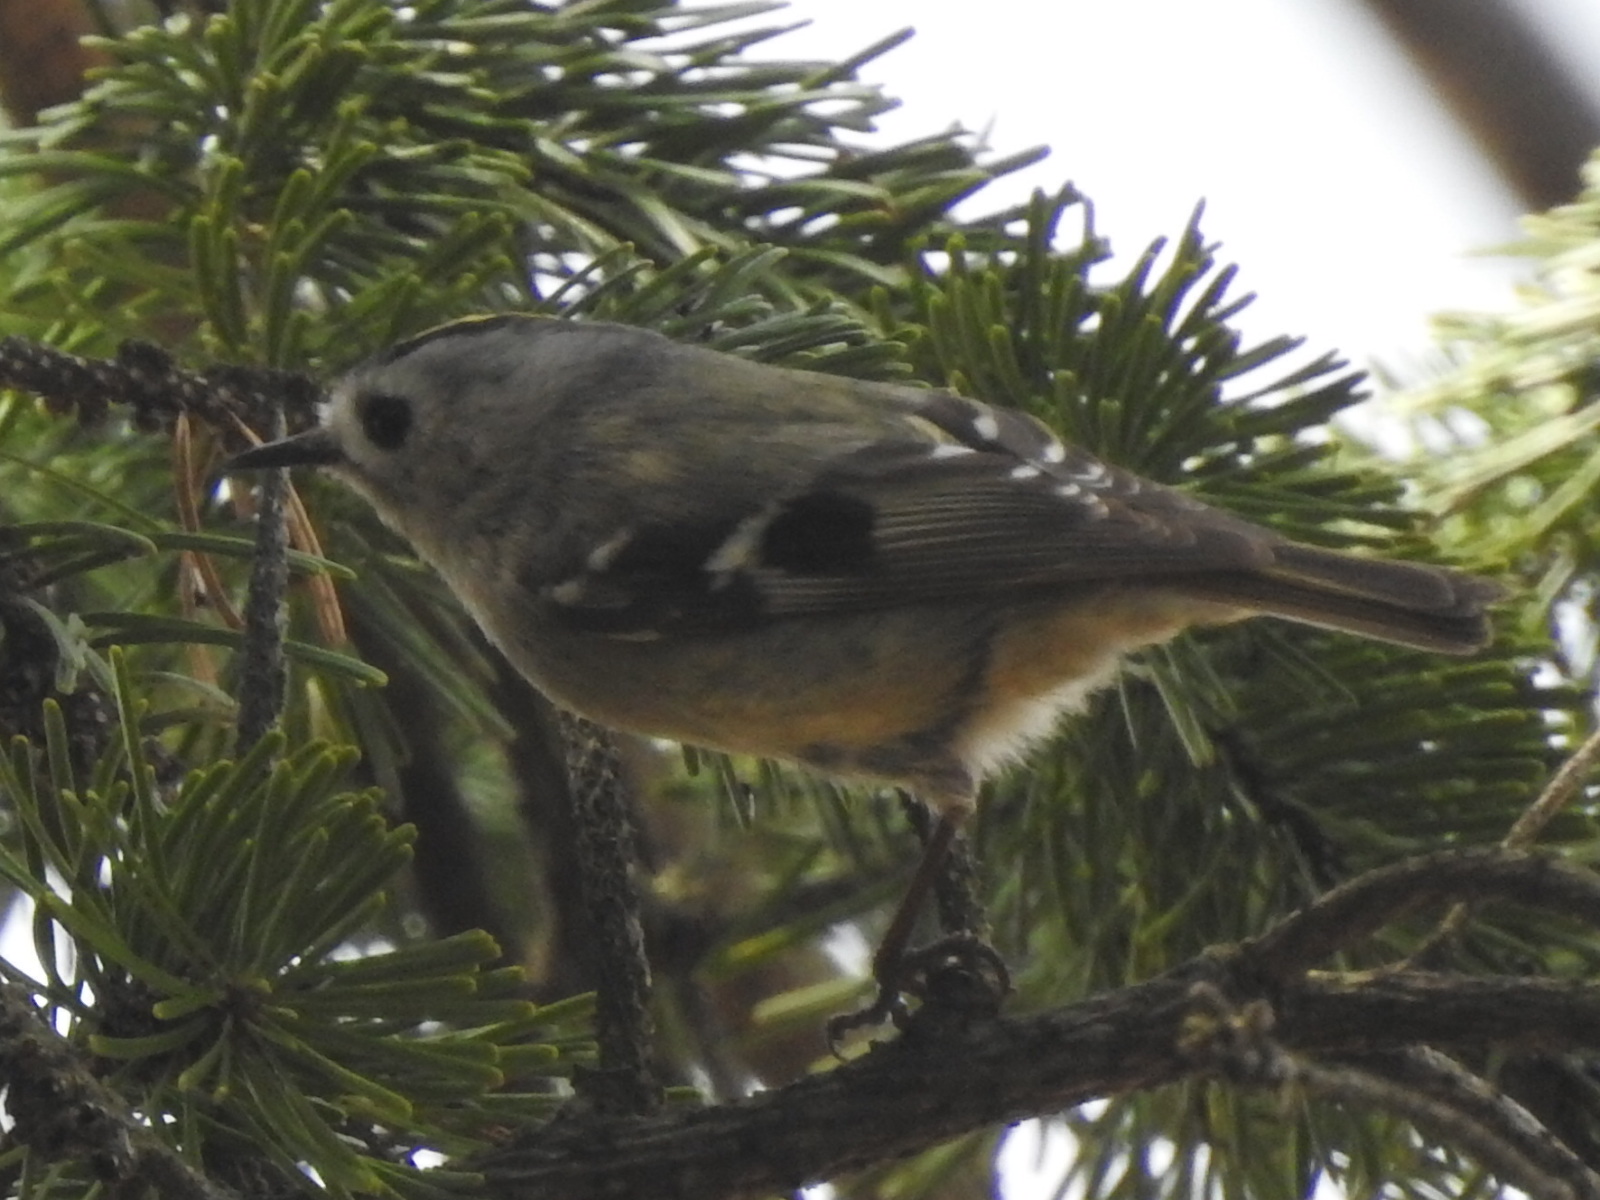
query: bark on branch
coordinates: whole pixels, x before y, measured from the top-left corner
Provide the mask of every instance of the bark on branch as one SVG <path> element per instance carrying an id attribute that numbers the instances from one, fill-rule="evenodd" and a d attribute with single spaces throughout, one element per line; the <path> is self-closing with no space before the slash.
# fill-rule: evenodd
<path id="1" fill-rule="evenodd" d="M 1591 875 L 1535 855 L 1488 851 L 1433 856 L 1382 870 L 1337 890 L 1253 943 L 1200 958 L 1162 977 L 1050 1012 L 992 1021 L 932 1038 L 915 1020 L 903 1036 L 851 1063 L 737 1103 L 614 1121 L 578 1116 L 521 1136 L 472 1165 L 486 1174 L 488 1195 L 507 1200 L 648 1196 L 709 1198 L 766 1195 L 923 1150 L 973 1130 L 1059 1112 L 1095 1098 L 1151 1088 L 1223 1069 L 1207 1048 L 1207 1022 L 1215 1024 L 1218 995 L 1240 1011 L 1265 1006 L 1272 1044 L 1304 1061 L 1339 1063 L 1425 1046 L 1477 1054 L 1489 1047 L 1542 1052 L 1600 1049 L 1600 986 L 1515 976 L 1490 977 L 1405 971 L 1334 975 L 1308 971 L 1318 959 L 1420 904 L 1504 896 L 1553 908 L 1600 925 L 1600 883 Z"/>

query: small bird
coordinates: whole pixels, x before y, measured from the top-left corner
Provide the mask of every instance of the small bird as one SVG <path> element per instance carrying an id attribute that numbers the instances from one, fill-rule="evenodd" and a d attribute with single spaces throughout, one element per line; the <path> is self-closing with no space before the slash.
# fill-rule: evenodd
<path id="1" fill-rule="evenodd" d="M 503 314 L 452 323 L 394 346 L 354 369 L 334 387 L 318 428 L 238 455 L 230 470 L 321 465 L 354 489 L 436 569 L 509 662 L 555 702 L 613 728 L 805 765 L 826 776 L 882 781 L 908 788 L 940 815 L 920 869 L 873 962 L 880 993 L 869 1019 L 895 1011 L 914 920 L 983 781 L 1111 679 L 1122 656 L 1188 629 L 1264 614 L 1445 654 L 1470 654 L 1489 640 L 1486 608 L 1502 595 L 1496 583 L 1437 566 L 1367 559 L 1297 543 L 1066 445 L 1030 416 L 942 391 L 768 366 L 616 324 Z"/>

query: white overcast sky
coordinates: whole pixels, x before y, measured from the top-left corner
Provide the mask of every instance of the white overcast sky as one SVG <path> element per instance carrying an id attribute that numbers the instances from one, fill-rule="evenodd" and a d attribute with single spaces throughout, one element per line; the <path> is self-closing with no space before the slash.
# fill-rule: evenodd
<path id="1" fill-rule="evenodd" d="M 1376 360 L 1404 371 L 1428 351 L 1427 316 L 1440 310 L 1502 308 L 1509 304 L 1516 265 L 1479 253 L 1516 237 L 1519 206 L 1371 17 L 1353 0 L 795 0 L 777 17 L 810 19 L 811 25 L 770 45 L 773 53 L 837 60 L 905 25 L 918 30 L 912 41 L 864 70 L 905 104 L 881 123 L 884 133 L 906 138 L 960 124 L 984 131 L 1000 153 L 1048 144 L 1052 156 L 997 193 L 1007 200 L 1069 178 L 1095 201 L 1099 226 L 1121 258 L 1130 258 L 1153 237 L 1178 233 L 1197 199 L 1208 202 L 1204 230 L 1241 269 L 1240 285 L 1260 297 L 1244 322 L 1253 335 L 1303 334 L 1314 349 L 1338 348 L 1362 366 Z M 1600 64 L 1600 4 L 1593 0 L 1522 0 L 1550 14 L 1563 52 Z"/>

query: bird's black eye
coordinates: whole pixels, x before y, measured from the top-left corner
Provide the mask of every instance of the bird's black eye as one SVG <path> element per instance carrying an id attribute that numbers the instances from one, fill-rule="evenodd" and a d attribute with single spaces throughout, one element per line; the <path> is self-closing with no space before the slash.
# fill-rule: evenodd
<path id="1" fill-rule="evenodd" d="M 411 429 L 413 416 L 410 402 L 402 397 L 388 394 L 374 394 L 363 399 L 360 405 L 360 421 L 365 436 L 377 449 L 396 450 L 403 445 Z"/>

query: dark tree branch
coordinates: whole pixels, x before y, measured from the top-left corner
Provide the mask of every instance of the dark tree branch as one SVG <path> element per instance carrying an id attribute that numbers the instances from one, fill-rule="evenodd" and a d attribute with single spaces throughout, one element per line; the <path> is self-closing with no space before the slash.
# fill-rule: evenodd
<path id="1" fill-rule="evenodd" d="M 1197 982 L 1237 995 L 1242 980 L 1231 965 L 1215 958 L 1137 986 L 1034 1017 L 996 1020 L 935 1041 L 919 1037 L 915 1023 L 907 1035 L 845 1066 L 733 1104 L 667 1115 L 602 1122 L 573 1119 L 527 1135 L 472 1164 L 489 1178 L 487 1194 L 505 1200 L 586 1198 L 647 1195 L 665 1200 L 763 1195 L 922 1151 L 973 1130 L 1062 1111 L 1093 1099 L 1172 1083 L 1205 1069 L 1191 1051 Z M 1490 1044 L 1557 1049 L 1600 1048 L 1600 989 L 1528 979 L 1398 975 L 1338 985 L 1313 980 L 1285 992 L 1275 1007 L 1275 1036 L 1284 1047 L 1302 1055 L 1376 1053 L 1426 1043 L 1475 1049 Z"/>
<path id="2" fill-rule="evenodd" d="M 1088 1100 L 1167 1084 L 1218 1067 L 1215 1055 L 1197 1051 L 1196 1036 L 1217 1026 L 1215 996 L 1271 1031 L 1272 1044 L 1329 1074 L 1321 1080 L 1336 1091 L 1352 1057 L 1394 1054 L 1429 1045 L 1479 1053 L 1491 1045 L 1520 1053 L 1600 1048 L 1600 987 L 1541 979 L 1390 972 L 1340 976 L 1298 974 L 1319 959 L 1421 903 L 1494 895 L 1537 904 L 1600 923 L 1600 883 L 1586 873 L 1534 856 L 1491 851 L 1437 856 L 1381 870 L 1336 891 L 1251 944 L 1204 957 L 1160 978 L 1051 1012 L 951 1027 L 932 1038 L 920 1010 L 902 1037 L 847 1065 L 742 1101 L 706 1109 L 616 1120 L 578 1116 L 524 1135 L 471 1165 L 485 1172 L 489 1195 L 505 1200 L 650 1196 L 664 1199 L 759 1196 L 919 1152 L 972 1130 L 1063 1111 Z M 1523 1157 L 1548 1135 L 1521 1120 L 1524 1113 L 1479 1106 L 1469 1116 L 1483 1136 Z M 1554 1178 L 1571 1162 L 1552 1137 L 1541 1169 Z M 1336 932 L 1344 920 L 1357 928 L 1349 937 Z"/>
<path id="3" fill-rule="evenodd" d="M 150 1193 L 178 1200 L 224 1200 L 234 1194 L 196 1172 L 175 1149 L 161 1142 L 116 1093 L 98 1080 L 82 1054 L 47 1026 L 26 988 L 14 983 L 0 984 L 0 1079 L 6 1088 L 6 1106 L 14 1121 L 13 1138 L 26 1145 L 45 1162 L 82 1161 L 103 1183 L 144 1185 L 125 1194 Z"/>
<path id="4" fill-rule="evenodd" d="M 1294 1090 L 1362 1109 L 1379 1108 L 1403 1117 L 1445 1144 L 1462 1151 L 1540 1200 L 1597 1200 L 1600 1196 L 1600 1178 L 1529 1111 L 1451 1058 L 1426 1046 L 1345 1056 L 1342 1061 L 1326 1064 L 1287 1051 L 1275 1036 L 1272 1007 L 1259 997 L 1238 1008 L 1214 987 L 1202 982 L 1190 990 L 1196 1008 L 1183 1049 L 1201 1063 L 1211 1063 L 1227 1080 L 1278 1090 Z"/>
<path id="5" fill-rule="evenodd" d="M 1250 944 L 1249 958 L 1274 977 L 1284 978 L 1306 970 L 1344 948 L 1360 942 L 1388 922 L 1423 905 L 1502 899 L 1552 909 L 1600 927 L 1600 879 L 1548 857 L 1525 852 L 1488 849 L 1444 852 L 1411 859 L 1367 873 L 1335 889 Z"/>
<path id="6" fill-rule="evenodd" d="M 1600 1015 L 1600 987 L 1524 976 L 1474 976 L 1462 974 L 1407 971 L 1375 975 L 1314 975 L 1282 993 L 1274 1007 L 1280 1029 L 1313 1030 L 1303 1048 L 1344 1055 L 1417 1044 L 1478 1049 L 1493 1045 L 1521 1052 L 1600 1048 L 1600 1031 L 1563 1027 L 1570 1022 L 1594 1022 Z"/>

